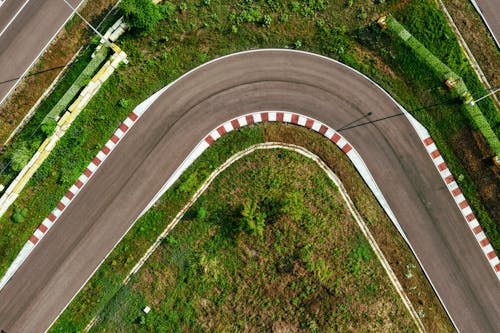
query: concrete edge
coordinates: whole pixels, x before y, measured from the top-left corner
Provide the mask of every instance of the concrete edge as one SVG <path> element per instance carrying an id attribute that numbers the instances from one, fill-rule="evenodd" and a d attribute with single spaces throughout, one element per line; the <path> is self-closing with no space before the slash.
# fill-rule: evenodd
<path id="1" fill-rule="evenodd" d="M 321 158 L 305 148 L 297 145 L 278 142 L 267 142 L 256 144 L 236 153 L 230 157 L 215 170 L 210 175 L 190 199 L 167 226 L 127 275 L 121 284 L 127 285 L 132 275 L 136 274 L 156 249 L 181 220 L 187 211 L 209 187 L 216 178 L 230 166 L 242 158 L 258 150 L 283 149 L 296 152 L 314 161 L 331 180 L 337 187 L 347 207 L 351 213 L 353 218 L 369 243 L 397 292 L 400 296 L 405 307 L 406 307 L 420 332 L 425 332 L 425 328 L 418 314 L 384 255 L 363 219 L 355 207 L 343 184 L 336 174 L 325 164 Z M 89 323 L 83 331 L 88 332 L 99 319 L 98 314 Z"/>
<path id="2" fill-rule="evenodd" d="M 104 146 L 102 150 L 97 154 L 96 159 L 101 153 L 107 156 L 129 129 L 168 88 L 180 80 L 188 76 L 194 72 L 210 64 L 232 56 L 248 53 L 271 51 L 294 52 L 315 56 L 332 62 L 342 66 L 372 83 L 375 87 L 379 89 L 397 105 L 407 118 L 415 129 L 421 139 L 423 136 L 430 137 L 426 129 L 403 108 L 392 96 L 376 83 L 365 75 L 350 67 L 333 59 L 323 56 L 314 54 L 309 52 L 283 49 L 257 49 L 231 54 L 211 60 L 189 71 L 158 91 L 141 103 L 133 110 L 125 121 L 129 121 L 129 127 L 123 122 Z M 355 160 L 351 160 L 386 212 L 389 217 L 403 237 L 412 251 L 441 302 L 454 326 L 458 330 L 450 314 L 415 252 L 401 228 L 390 208 L 366 166 L 360 156 L 346 140 L 332 129 L 327 133 L 332 135 L 330 139 L 350 157 L 356 155 Z M 225 123 L 212 131 L 196 146 L 150 203 L 141 213 L 136 220 L 141 217 L 178 178 L 183 171 L 210 145 L 208 141 L 215 140 L 220 137 L 219 129 L 227 124 L 235 120 L 235 118 Z M 0 291 L 14 274 L 22 263 L 40 240 L 36 235 L 37 231 L 41 231 L 39 227 L 32 236 L 37 238 L 37 240 L 30 238 L 29 242 L 33 243 L 33 248 L 25 252 L 20 252 L 18 256 L 0 281 Z M 75 197 L 83 186 L 97 169 L 104 159 L 96 165 L 92 166 L 94 160 L 70 189 L 65 197 L 71 192 L 69 200 Z M 62 211 L 56 207 L 42 223 L 41 225 L 47 221 L 54 223 Z M 322 124 L 318 121 L 315 121 L 307 117 L 296 114 L 301 119 L 300 124 L 297 118 L 297 124 L 308 127 L 306 124 L 308 119 L 314 123 L 309 123 L 311 130 L 313 124 Z M 500 264 L 495 252 L 495 257 L 491 260 L 497 263 L 493 268 L 500 281 Z M 316 131 L 325 136 L 328 129 L 318 128 Z M 61 310 L 61 314 L 78 293 L 85 284 L 84 284 L 65 307 Z M 262 117 L 260 113 L 266 113 L 269 118 L 270 112 L 260 112 L 258 117 L 262 122 Z M 337 134 L 339 138 L 336 142 L 333 140 L 333 134 Z M 114 246 L 113 249 L 119 243 L 126 233 L 125 233 Z M 106 256 L 101 262 L 98 267 L 108 257 Z M 237 119 L 249 116 L 249 115 L 236 118 Z M 286 112 L 291 118 L 291 113 Z M 76 194 L 71 191 L 76 189 Z M 275 117 L 277 112 L 273 110 Z M 135 221 L 127 231 L 135 224 Z M 85 282 L 89 280 L 93 273 Z M 422 141 L 425 146 L 424 138 Z"/>

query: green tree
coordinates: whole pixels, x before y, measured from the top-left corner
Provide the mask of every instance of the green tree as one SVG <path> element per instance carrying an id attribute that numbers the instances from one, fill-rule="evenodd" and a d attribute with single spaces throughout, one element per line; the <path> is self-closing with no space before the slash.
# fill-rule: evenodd
<path id="1" fill-rule="evenodd" d="M 153 29 L 159 21 L 165 18 L 173 12 L 174 8 L 172 4 L 168 2 L 163 5 L 156 5 L 150 0 L 123 0 L 119 6 L 127 22 L 131 28 L 135 28 L 139 30 L 152 31 Z"/>
<path id="2" fill-rule="evenodd" d="M 242 216 L 240 228 L 254 235 L 262 237 L 265 225 L 266 214 L 260 211 L 260 208 L 258 204 L 255 200 L 248 200 L 243 204 L 243 209 L 241 213 Z"/>

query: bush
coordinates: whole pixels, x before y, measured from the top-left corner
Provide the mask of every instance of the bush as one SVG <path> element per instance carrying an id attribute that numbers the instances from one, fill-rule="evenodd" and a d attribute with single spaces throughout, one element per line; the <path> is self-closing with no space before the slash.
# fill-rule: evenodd
<path id="1" fill-rule="evenodd" d="M 156 5 L 150 0 L 124 0 L 120 3 L 119 7 L 125 17 L 126 20 L 130 27 L 140 30 L 147 31 L 152 31 L 158 22 L 172 13 L 174 7 L 169 3 L 162 5 Z"/>
<path id="2" fill-rule="evenodd" d="M 27 209 L 21 209 L 17 207 L 15 207 L 13 213 L 11 217 L 11 220 L 15 223 L 19 223 L 23 222 L 25 217 L 27 214 Z"/>
<path id="3" fill-rule="evenodd" d="M 265 225 L 266 214 L 260 211 L 261 210 L 258 204 L 255 200 L 249 200 L 244 203 L 242 212 L 241 213 L 242 218 L 241 220 L 240 229 L 244 230 L 253 235 L 258 235 L 262 238 Z"/>
<path id="4" fill-rule="evenodd" d="M 11 164 L 11 169 L 16 172 L 18 172 L 22 170 L 24 166 L 28 163 L 31 157 L 30 153 L 28 149 L 25 145 L 23 145 L 17 149 L 12 153 Z"/>
<path id="5" fill-rule="evenodd" d="M 57 126 L 57 121 L 54 119 L 50 119 L 46 122 L 42 123 L 41 128 L 42 131 L 46 137 L 49 137 L 54 131 Z"/>

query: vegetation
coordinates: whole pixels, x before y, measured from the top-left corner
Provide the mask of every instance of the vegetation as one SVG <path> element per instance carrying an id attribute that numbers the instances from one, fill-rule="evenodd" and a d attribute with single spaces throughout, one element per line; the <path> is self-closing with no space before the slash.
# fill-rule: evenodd
<path id="1" fill-rule="evenodd" d="M 146 304 L 143 297 L 136 297 L 136 293 L 123 296 L 130 288 L 121 289 L 123 279 L 150 245 L 152 240 L 157 237 L 213 170 L 234 153 L 258 142 L 269 141 L 282 141 L 301 145 L 317 154 L 341 177 L 355 204 L 374 235 L 413 304 L 418 304 L 416 310 L 423 314 L 422 320 L 429 331 L 452 331 L 451 325 L 419 266 L 415 259 L 346 156 L 332 143 L 312 131 L 294 126 L 285 126 L 278 124 L 266 124 L 242 129 L 232 132 L 218 140 L 198 159 L 148 212 L 138 221 L 61 316 L 52 328 L 51 332 L 70 332 L 82 330 L 96 314 L 100 313 L 109 302 L 119 306 L 123 297 L 130 297 L 128 304 L 140 309 Z M 258 177 L 257 170 L 253 177 L 254 181 L 259 180 L 255 188 L 249 187 L 253 200 L 258 203 L 261 212 L 266 213 L 266 228 L 274 226 L 279 216 L 286 214 L 293 223 L 304 223 L 305 219 L 299 218 L 308 212 L 298 207 L 316 201 L 320 204 L 331 202 L 324 185 L 316 189 L 324 194 L 320 197 L 305 196 L 300 190 L 294 190 L 275 201 L 265 198 L 265 191 L 258 195 L 257 189 L 265 186 L 273 188 L 281 186 L 285 180 L 273 176 L 269 165 L 265 168 L 266 176 Z M 266 239 L 267 231 L 263 233 L 263 238 L 241 230 L 243 204 L 248 201 L 242 196 L 240 204 L 233 210 L 218 210 L 221 223 L 232 217 L 236 224 L 224 229 L 226 232 L 221 235 L 246 233 L 252 240 Z M 217 220 L 209 210 L 207 201 L 200 200 L 186 216 L 189 220 L 200 219 L 213 221 Z M 360 245 L 349 261 L 349 270 L 355 273 L 362 271 L 359 263 L 366 254 L 366 246 Z M 166 244 L 182 248 L 188 244 L 179 237 L 170 235 L 165 240 Z M 192 236 L 199 227 L 207 228 L 206 223 L 191 223 L 185 227 L 178 226 L 189 232 L 194 227 Z M 241 187 L 232 182 L 233 189 L 227 192 L 227 199 L 236 200 L 237 196 L 233 192 Z M 214 265 L 212 256 L 200 257 L 200 263 L 206 262 L 207 266 Z M 319 184 L 323 178 L 322 174 L 315 174 L 314 184 Z M 216 204 L 222 205 L 231 200 L 216 200 Z M 135 311 L 132 319 L 143 320 Z M 113 300 L 114 295 L 119 291 L 121 296 Z M 317 277 L 329 276 L 321 274 L 318 270 Z M 222 212 L 229 217 L 221 218 Z M 342 228 L 343 223 L 335 223 Z M 277 210 L 267 209 L 276 206 Z M 202 235 L 202 231 L 198 231 L 198 236 Z"/>
<path id="2" fill-rule="evenodd" d="M 452 71 L 429 51 L 400 24 L 389 14 L 386 19 L 388 30 L 396 34 L 403 40 L 405 44 L 413 50 L 418 58 L 429 67 L 442 82 L 449 80 L 453 80 L 455 84 L 452 89 L 456 94 L 460 96 L 466 105 L 464 107 L 472 121 L 475 128 L 479 129 L 496 155 L 500 157 L 500 143 L 497 136 L 493 131 L 480 109 L 475 104 L 471 105 L 473 98 L 461 78 Z"/>
<path id="3" fill-rule="evenodd" d="M 21 83 L 5 102 L 0 105 L 0 148 L 4 147 L 5 142 L 9 136 L 29 112 L 33 106 L 64 68 L 77 54 L 81 54 L 82 45 L 86 45 L 91 42 L 94 32 L 86 26 L 84 22 L 75 15 L 58 34 L 57 36 L 27 74 Z M 117 0 L 102 0 L 88 3 L 78 11 L 90 22 L 101 31 L 105 30 L 108 26 L 108 21 L 113 15 L 106 15 Z M 40 124 L 40 120 L 45 116 L 48 110 L 43 110 L 44 114 L 36 124 Z M 103 19 L 105 15 L 108 19 Z"/>
<path id="4" fill-rule="evenodd" d="M 107 57 L 108 53 L 108 47 L 104 45 L 100 49 L 93 52 L 93 57 L 88 63 L 64 94 L 50 111 L 42 122 L 42 125 L 50 121 L 58 118 L 62 112 L 66 111 L 70 104 L 80 92 L 88 83 L 97 71 L 97 70 Z"/>
<path id="5" fill-rule="evenodd" d="M 126 21 L 130 26 L 131 28 L 149 32 L 153 30 L 160 20 L 164 19 L 173 12 L 174 8 L 172 4 L 167 1 L 164 5 L 157 5 L 149 0 L 123 0 L 118 6 L 125 17 Z"/>
<path id="6" fill-rule="evenodd" d="M 63 96 L 67 94 L 68 89 L 72 86 L 88 63 L 91 59 L 91 55 L 93 47 L 90 47 L 82 52 L 81 56 L 71 65 L 59 83 L 48 97 L 42 101 L 35 114 L 19 134 L 15 136 L 9 146 L 3 148 L 2 154 L 0 156 L 0 183 L 4 184 L 8 184 L 16 177 L 18 173 L 36 151 L 45 138 L 49 136 L 55 128 L 56 124 L 55 120 L 48 120 L 46 118 L 50 111 L 56 109 L 56 105 L 60 102 Z M 26 148 L 27 161 L 19 168 L 12 160 L 13 156 L 20 146 Z"/>
<path id="7" fill-rule="evenodd" d="M 129 285 L 122 288 L 104 309 L 97 324 L 91 331 L 157 332 L 206 331 L 213 332 L 257 330 L 268 332 L 287 329 L 307 332 L 344 331 L 416 331 L 416 327 L 371 248 L 348 211 L 336 187 L 314 162 L 294 152 L 278 151 L 259 151 L 243 158 L 221 174 L 200 198 L 170 235 L 176 244 L 163 243 Z M 293 209 L 303 217 L 296 220 L 284 211 L 290 211 L 292 203 L 302 202 Z M 203 218 L 196 217 L 195 212 L 203 207 L 207 213 Z M 152 311 L 146 315 L 140 312 L 145 305 L 151 305 Z M 285 203 L 283 193 L 289 193 L 294 199 Z M 250 226 L 242 229 L 238 225 Z"/>
<path id="8" fill-rule="evenodd" d="M 119 44 L 129 56 L 130 64 L 119 69 L 91 102 L 62 139 L 17 200 L 17 206 L 28 211 L 23 224 L 14 224 L 10 219 L 13 209 L 0 219 L 0 274 L 3 274 L 31 233 L 52 209 L 110 136 L 114 129 L 138 103 L 188 70 L 219 56 L 246 49 L 262 47 L 295 47 L 332 57 L 358 69 L 379 83 L 386 89 L 428 128 L 449 165 L 459 182 L 494 247 L 500 250 L 500 235 L 495 221 L 500 221 L 500 217 L 492 219 L 489 214 L 500 214 L 495 208 L 498 203 L 495 194 L 495 176 L 490 167 L 482 162 L 488 155 L 481 155 L 481 142 L 477 143 L 467 118 L 456 101 L 402 43 L 398 43 L 383 34 L 373 22 L 382 14 L 389 11 L 406 26 L 408 30 L 454 71 L 462 77 L 472 91 L 482 89 L 461 53 L 458 45 L 433 1 L 405 2 L 394 5 L 393 0 L 374 5 L 372 0 L 342 1 L 253 1 L 210 1 L 188 0 L 182 2 L 174 0 L 175 14 L 156 25 L 151 33 L 125 35 Z M 115 260 L 115 265 L 99 271 L 61 320 L 64 333 L 81 327 L 105 304 L 118 288 L 125 273 L 138 258 L 133 254 L 121 256 L 128 247 L 141 254 L 160 227 L 156 222 L 170 219 L 155 210 L 145 217 L 151 227 L 132 230 L 108 261 L 109 265 Z M 231 147 L 207 152 L 214 159 L 200 165 L 194 183 L 201 181 L 217 162 L 219 157 L 226 156 Z M 495 112 L 489 100 L 483 100 L 479 104 L 494 131 L 498 131 Z M 431 324 L 435 319 L 432 315 L 440 306 L 424 301 L 426 317 Z M 249 12 L 258 17 L 270 16 L 272 20 L 268 27 L 260 22 L 248 22 Z M 181 201 L 189 197 L 187 189 L 176 203 L 169 204 L 167 211 L 176 212 L 181 206 Z M 378 227 L 381 217 L 370 217 L 371 227 Z M 257 143 L 256 132 L 241 130 Z M 387 226 L 378 231 L 381 238 L 389 230 Z M 479 188 L 473 183 L 479 179 L 485 184 Z M 409 294 L 418 302 L 420 297 L 409 290 Z M 480 160 L 478 170 L 469 167 Z M 362 208 L 365 204 L 361 198 L 357 208 Z M 390 262 L 401 261 L 403 254 Z M 405 281 L 403 271 L 399 280 Z"/>
<path id="9" fill-rule="evenodd" d="M 16 149 L 12 154 L 11 161 L 11 169 L 17 172 L 21 171 L 25 165 L 30 161 L 31 155 L 28 149 L 25 145 L 22 145 Z"/>

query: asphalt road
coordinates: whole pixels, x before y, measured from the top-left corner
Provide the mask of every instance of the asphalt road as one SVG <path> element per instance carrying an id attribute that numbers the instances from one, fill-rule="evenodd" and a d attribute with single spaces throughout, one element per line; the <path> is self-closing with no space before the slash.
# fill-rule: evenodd
<path id="1" fill-rule="evenodd" d="M 271 110 L 291 111 L 310 116 L 338 129 L 370 112 L 369 120 L 379 119 L 401 113 L 396 105 L 382 92 L 367 80 L 339 64 L 311 55 L 274 50 L 248 53 L 231 56 L 204 66 L 178 81 L 160 96 L 115 149 L 0 293 L 0 328 L 10 332 L 38 332 L 46 329 L 82 285 L 192 149 L 210 131 L 228 119 L 254 111 Z M 346 130 L 341 132 L 360 153 L 407 235 L 461 332 L 500 332 L 500 285 L 414 130 L 405 117 L 392 117 L 375 123 Z"/>
<path id="2" fill-rule="evenodd" d="M 55 36 L 58 31 L 65 23 L 72 13 L 71 9 L 61 0 L 6 0 L 0 8 L 0 105 L 4 101 L 13 88 L 17 85 L 20 79 L 42 53 L 45 48 Z M 68 0 L 74 7 L 79 6 L 84 0 Z"/>
<path id="3" fill-rule="evenodd" d="M 497 46 L 500 47 L 500 0 L 475 0 L 483 15 L 483 19 L 487 21 L 490 31 L 494 36 Z"/>

